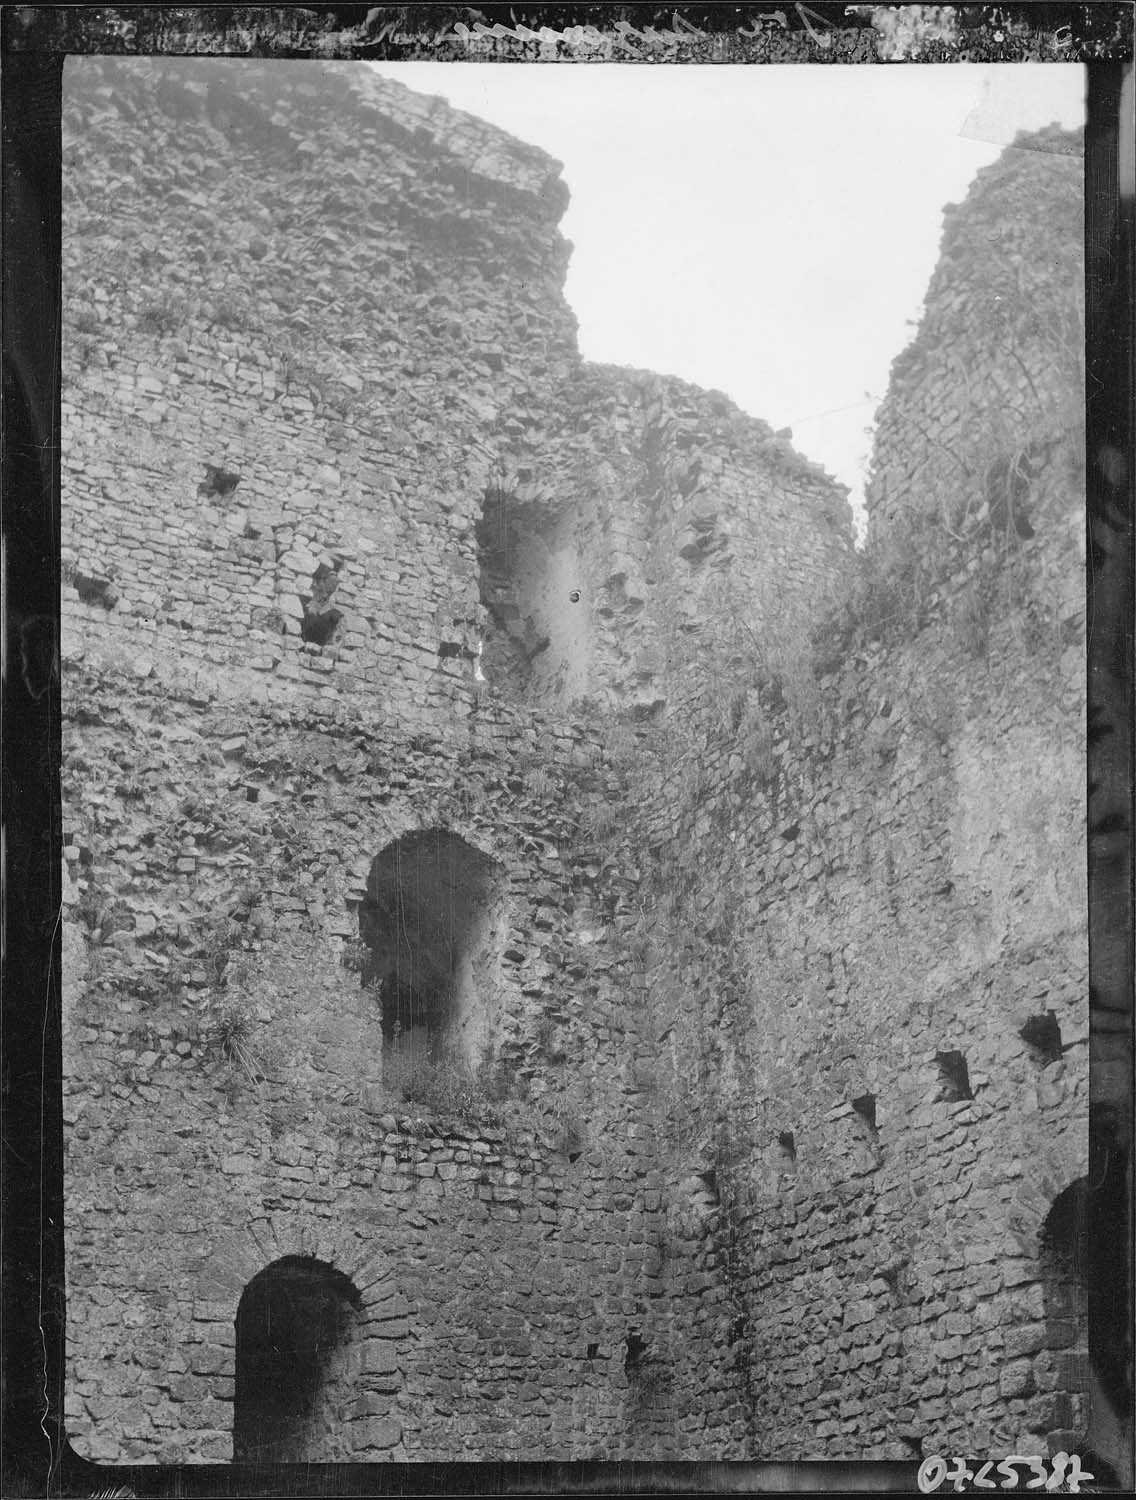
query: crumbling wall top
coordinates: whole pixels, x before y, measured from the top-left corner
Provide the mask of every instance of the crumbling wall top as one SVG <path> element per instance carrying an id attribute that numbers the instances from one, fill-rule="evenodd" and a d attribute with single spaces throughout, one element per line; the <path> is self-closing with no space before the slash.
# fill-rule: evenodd
<path id="1" fill-rule="evenodd" d="M 130 120 L 141 102 L 167 115 L 206 116 L 245 148 L 269 155 L 297 170 L 338 142 L 345 152 L 366 149 L 368 131 L 430 161 L 429 175 L 445 181 L 460 171 L 464 188 L 471 197 L 494 196 L 547 220 L 558 221 L 568 205 L 568 191 L 561 178 L 561 164 L 539 148 L 520 141 L 489 123 L 450 106 L 442 97 L 422 95 L 357 63 L 279 61 L 253 59 L 84 57 L 68 59 L 68 68 L 82 68 L 84 96 L 101 87 L 108 102 Z"/>
<path id="2" fill-rule="evenodd" d="M 1082 420 L 1084 256 L 1080 133 L 1053 126 L 1034 133 L 1021 132 L 997 160 L 979 172 L 963 202 L 946 207 L 940 253 L 915 336 L 893 363 L 887 396 L 879 409 L 872 474 L 866 497 L 872 533 L 890 530 L 903 512 L 942 506 L 945 494 L 965 505 L 992 461 L 1077 428 Z"/>

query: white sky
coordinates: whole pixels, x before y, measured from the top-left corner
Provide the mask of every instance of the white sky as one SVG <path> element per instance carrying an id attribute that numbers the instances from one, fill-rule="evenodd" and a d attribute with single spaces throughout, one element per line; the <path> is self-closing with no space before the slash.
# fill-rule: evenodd
<path id="1" fill-rule="evenodd" d="M 559 158 L 573 199 L 561 227 L 575 246 L 565 291 L 579 321 L 581 353 L 588 359 L 656 370 L 725 392 L 745 410 L 793 433 L 795 446 L 861 495 L 872 422 L 894 357 L 910 339 L 937 255 L 944 204 L 961 200 L 973 178 L 1021 128 L 1083 124 L 1084 73 L 1079 65 L 980 65 L 782 66 L 412 62 L 374 64 L 377 71 L 491 121 Z"/>

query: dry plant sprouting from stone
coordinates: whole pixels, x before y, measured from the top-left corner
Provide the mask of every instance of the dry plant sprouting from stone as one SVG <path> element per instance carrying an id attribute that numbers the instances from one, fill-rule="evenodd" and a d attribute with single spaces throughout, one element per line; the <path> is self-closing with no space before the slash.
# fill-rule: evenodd
<path id="1" fill-rule="evenodd" d="M 546 1094 L 531 1104 L 530 1108 L 539 1134 L 547 1146 L 563 1153 L 572 1162 L 582 1153 L 587 1144 L 586 1113 L 582 1101 L 574 1091 L 564 1093 Z"/>
<path id="2" fill-rule="evenodd" d="M 171 297 L 167 295 L 150 301 L 142 309 L 138 318 L 139 329 L 144 332 L 160 335 L 170 334 L 180 326 L 181 318 Z"/>
<path id="3" fill-rule="evenodd" d="M 241 1068 L 254 1086 L 259 1086 L 261 1071 L 251 1048 L 250 1044 L 254 1029 L 252 1019 L 244 1009 L 234 1004 L 223 1006 L 209 1030 L 209 1039 L 231 1068 Z"/>
<path id="4" fill-rule="evenodd" d="M 494 1097 L 488 1067 L 474 1068 L 457 1047 L 450 1046 L 433 1058 L 420 1058 L 395 1052 L 384 1059 L 384 1084 L 404 1103 L 419 1106 L 430 1115 L 451 1118 L 470 1123 L 497 1124 L 500 1117 L 499 1100 Z"/>
<path id="5" fill-rule="evenodd" d="M 616 808 L 607 800 L 597 800 L 589 805 L 581 815 L 579 826 L 581 831 L 585 836 L 602 845 L 608 841 L 618 825 L 619 820 Z"/>
<path id="6" fill-rule="evenodd" d="M 925 734 L 939 747 L 948 743 L 954 730 L 959 712 L 957 701 L 951 687 L 942 681 L 933 679 L 922 683 L 908 693 L 908 715 L 913 726 Z"/>

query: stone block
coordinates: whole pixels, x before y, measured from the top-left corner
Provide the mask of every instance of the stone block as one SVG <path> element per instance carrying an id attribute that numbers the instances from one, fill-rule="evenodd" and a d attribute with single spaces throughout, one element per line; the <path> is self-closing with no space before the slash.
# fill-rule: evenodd
<path id="1" fill-rule="evenodd" d="M 227 1175 L 242 1176 L 256 1172 L 260 1164 L 255 1160 L 247 1156 L 234 1154 L 223 1157 L 221 1163 L 221 1172 Z"/>
<path id="2" fill-rule="evenodd" d="M 374 1449 L 384 1453 L 401 1441 L 402 1433 L 401 1423 L 390 1417 L 374 1416 L 361 1419 L 356 1425 L 359 1429 L 358 1440 L 362 1447 Z M 352 1432 L 352 1442 L 356 1442 L 356 1433 Z"/>
<path id="3" fill-rule="evenodd" d="M 226 1328 L 231 1327 L 234 1309 L 230 1302 L 223 1298 L 211 1298 L 195 1297 L 192 1306 L 192 1318 L 195 1322 L 214 1323 Z"/>
<path id="4" fill-rule="evenodd" d="M 1019 1359 L 1010 1362 L 1002 1368 L 999 1377 L 999 1389 L 1002 1396 L 1006 1398 L 1022 1397 L 1030 1394 L 1035 1388 L 1034 1376 L 1032 1362 L 1027 1359 Z"/>
<path id="5" fill-rule="evenodd" d="M 372 1336 L 383 1339 L 398 1339 L 409 1336 L 411 1329 L 410 1321 L 405 1318 L 394 1318 L 386 1321 L 375 1321 L 369 1323 L 369 1331 Z"/>
<path id="6" fill-rule="evenodd" d="M 231 1357 L 228 1351 L 214 1345 L 204 1344 L 194 1346 L 189 1355 L 189 1363 L 191 1372 L 196 1375 L 221 1375 L 231 1366 Z"/>
<path id="7" fill-rule="evenodd" d="M 397 1348 L 390 1342 L 377 1338 L 368 1338 L 364 1345 L 362 1354 L 361 1369 L 363 1375 L 387 1375 L 396 1372 L 400 1367 Z"/>
<path id="8" fill-rule="evenodd" d="M 1052 1392 L 1036 1396 L 1028 1405 L 1028 1422 L 1031 1429 L 1040 1433 L 1071 1426 L 1073 1421 L 1073 1407 L 1069 1395 L 1064 1392 Z"/>
<path id="9" fill-rule="evenodd" d="M 1046 1325 L 1042 1323 L 1013 1325 L 1005 1330 L 1004 1353 L 1009 1360 L 1035 1354 L 1047 1346 L 1047 1332 Z"/>
<path id="10" fill-rule="evenodd" d="M 361 1320 L 367 1323 L 406 1318 L 411 1312 L 410 1304 L 403 1294 L 389 1290 L 385 1296 L 369 1295 L 365 1303 Z"/>

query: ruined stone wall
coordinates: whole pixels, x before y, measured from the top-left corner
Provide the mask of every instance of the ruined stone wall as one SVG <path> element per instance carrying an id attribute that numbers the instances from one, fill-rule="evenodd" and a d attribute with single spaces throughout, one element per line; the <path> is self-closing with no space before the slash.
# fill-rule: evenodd
<path id="1" fill-rule="evenodd" d="M 1075 392 L 1055 384 L 1067 421 L 1019 472 L 1011 510 L 976 504 L 907 531 L 875 514 L 876 534 L 842 609 L 817 634 L 811 683 L 718 664 L 728 713 L 705 719 L 685 741 L 634 744 L 648 881 L 658 893 L 641 926 L 659 1046 L 656 1127 L 681 1204 L 717 1249 L 724 1360 L 743 1369 L 756 1451 L 771 1458 L 1074 1450 L 1086 1432 L 1084 1262 L 1069 1252 L 1062 1272 L 1050 1248 L 1058 1201 L 1082 1190 L 1087 1160 L 1088 1026 L 1084 843 L 1084 476 Z M 900 458 L 930 466 L 929 450 L 897 437 L 907 405 L 962 428 L 962 455 L 977 473 L 999 461 L 1000 430 L 973 417 L 991 395 L 961 318 L 955 340 L 935 345 L 925 381 L 892 388 L 876 466 L 902 501 L 920 505 L 920 481 L 901 481 Z M 993 208 L 986 176 L 950 223 L 948 249 L 970 244 L 969 275 L 981 296 L 986 272 L 982 230 L 997 210 L 1018 233 L 1016 168 L 1033 179 L 1037 154 L 1014 151 L 991 174 L 1016 185 L 1007 207 Z M 1080 193 L 1067 158 L 1048 155 L 1062 208 L 1030 255 L 1034 268 L 1071 260 Z M 1030 402 L 1029 376 L 1009 354 L 996 366 L 997 391 Z M 943 327 L 940 271 L 929 297 L 925 326 Z M 955 272 L 951 306 L 965 308 L 969 282 Z M 673 1300 L 680 1330 L 694 1304 Z"/>
<path id="2" fill-rule="evenodd" d="M 765 577 L 791 562 L 790 602 L 822 589 L 850 550 L 841 490 L 727 402 L 680 385 L 581 365 L 561 287 L 567 250 L 555 227 L 566 200 L 553 162 L 476 121 L 353 68 L 81 59 L 69 64 L 65 126 L 64 571 L 68 1348 L 68 1429 L 79 1452 L 104 1460 L 216 1460 L 270 1451 L 284 1411 L 240 1413 L 240 1313 L 305 1266 L 347 1278 L 352 1311 L 302 1426 L 309 1458 L 646 1457 L 676 1453 L 675 1402 L 698 1405 L 692 1452 L 745 1454 L 739 1374 L 712 1365 L 695 1393 L 671 1387 L 663 1284 L 669 1242 L 666 1194 L 642 1111 L 654 1054 L 640 955 L 625 939 L 637 912 L 638 850 L 609 839 L 627 793 L 610 711 L 665 714 L 677 679 L 666 648 L 682 621 L 672 564 L 688 548 Z M 434 833 L 492 872 L 493 901 L 471 921 L 484 952 L 461 954 L 464 1068 L 406 1056 L 378 978 L 375 856 Z M 700 1341 L 710 1355 L 718 1334 L 709 1277 Z M 794 504 L 824 522 L 795 536 Z M 682 1247 L 698 1278 L 712 1249 Z"/>
<path id="3" fill-rule="evenodd" d="M 887 393 L 878 413 L 867 501 L 871 528 L 885 539 L 900 516 L 928 512 L 956 527 L 964 517 L 1013 508 L 1013 496 L 1048 459 L 1048 445 L 1067 437 L 1076 443 L 1083 419 L 1084 260 L 1081 141 L 1075 134 L 1055 128 L 1019 136 L 996 161 L 978 173 L 963 205 L 947 205 L 939 257 L 915 337 L 893 364 Z"/>
<path id="4" fill-rule="evenodd" d="M 690 388 L 580 366 L 561 286 L 568 248 L 555 227 L 566 197 L 551 160 L 492 131 L 467 116 L 444 137 L 420 122 L 414 95 L 354 67 L 76 60 L 66 139 L 67 318 L 65 615 L 89 660 L 124 654 L 173 685 L 246 699 L 339 703 L 366 696 L 421 722 L 467 714 L 477 643 L 495 628 L 485 604 L 478 530 L 489 494 L 503 498 L 523 531 L 538 534 L 537 556 L 518 552 L 552 616 L 585 617 L 583 659 L 561 684 L 542 659 L 534 674 L 515 650 L 493 664 L 502 693 L 550 687 L 558 702 L 619 693 L 635 702 L 660 670 L 656 656 L 617 613 L 655 583 L 664 620 L 672 552 L 696 565 L 733 528 L 748 534 L 748 564 L 792 601 L 838 565 L 849 544 L 848 515 L 833 484 L 724 399 L 710 406 Z M 549 630 L 542 619 L 518 634 L 521 657 L 537 660 Z M 825 522 L 793 538 L 795 511 Z M 436 103 L 434 119 L 460 118 Z"/>
<path id="5" fill-rule="evenodd" d="M 77 615 L 87 656 L 125 653 L 172 685 L 246 700 L 383 701 L 405 721 L 468 712 L 452 678 L 472 676 L 467 660 L 439 656 L 439 647 L 476 629 L 477 595 L 472 530 L 496 444 L 488 430 L 545 357 L 553 369 L 572 354 L 572 323 L 559 291 L 566 249 L 554 226 L 566 200 L 551 161 L 508 141 L 462 119 L 453 142 L 438 145 L 404 89 L 380 90 L 384 111 L 370 100 L 365 69 L 77 60 L 67 126 L 65 233 L 69 258 L 65 476 L 69 522 L 63 557 L 81 599 L 113 603 L 113 620 L 94 609 Z M 318 600 L 321 581 L 341 619 L 331 640 L 305 639 L 303 599 Z"/>
<path id="6" fill-rule="evenodd" d="M 945 1451 L 1012 1450 L 1021 1433 L 1076 1426 L 1075 1391 L 1058 1366 L 1076 1295 L 1060 1246 L 1039 1249 L 1043 1213 L 1084 1159 L 1084 950 L 1080 878 L 1079 451 L 1071 435 L 1001 461 L 987 432 L 972 457 L 1012 498 L 954 510 L 934 575 L 910 566 L 830 635 L 827 662 L 804 659 L 810 631 L 842 589 L 865 603 L 843 490 L 724 397 L 653 375 L 582 364 L 562 291 L 564 187 L 544 154 L 354 66 L 86 60 L 68 63 L 64 187 L 64 982 L 69 1434 L 80 1452 L 99 1459 L 221 1461 L 271 1441 L 289 1401 L 260 1413 L 241 1404 L 241 1359 L 258 1296 L 331 1307 L 320 1393 L 301 1423 L 309 1458 L 905 1456 L 920 1430 Z M 437 965 L 461 988 L 463 1067 L 411 1060 L 390 1027 L 383 914 L 403 851 L 427 836 L 485 882 Z M 971 1100 L 938 1097 L 951 1087 L 953 1053 L 965 1058 Z M 902 476 L 885 417 L 877 474 Z"/>
<path id="7" fill-rule="evenodd" d="M 838 578 L 851 559 L 851 519 L 845 491 L 762 422 L 743 415 L 727 397 L 647 372 L 583 364 L 559 387 L 545 431 L 524 435 L 515 461 L 524 475 L 545 474 L 544 483 L 522 482 L 513 492 L 519 517 L 531 501 L 557 510 L 557 473 L 568 477 L 559 484 L 559 504 L 573 515 L 578 532 L 582 602 L 591 617 L 587 698 L 638 717 L 681 712 L 689 693 L 688 668 L 704 655 L 702 633 L 716 631 L 724 617 L 744 612 L 751 636 L 765 642 L 807 631 L 823 581 Z"/>
<path id="8" fill-rule="evenodd" d="M 482 762 L 446 758 L 436 746 L 346 729 L 338 738 L 284 712 L 254 720 L 224 705 L 203 709 L 144 682 L 123 702 L 122 681 L 78 671 L 70 678 L 78 725 L 68 736 L 65 772 L 78 806 L 69 816 L 67 937 L 68 1181 L 72 1428 L 79 1449 L 101 1458 L 228 1458 L 234 1319 L 243 1285 L 278 1256 L 311 1253 L 362 1284 L 377 1260 L 391 1269 L 383 1290 L 415 1313 L 369 1331 L 402 1342 L 368 1347 L 367 1360 L 396 1359 L 360 1415 L 379 1423 L 360 1432 L 359 1456 L 499 1454 L 572 1426 L 569 1406 L 595 1387 L 595 1433 L 620 1431 L 619 1346 L 628 1294 L 647 1298 L 652 1266 L 635 1262 L 647 1230 L 637 1191 L 648 1175 L 624 1088 L 637 1043 L 612 944 L 591 925 L 605 883 L 564 812 L 565 797 L 524 790 L 535 740 L 482 742 Z M 504 1129 L 453 1104 L 426 1113 L 384 1090 L 379 1012 L 358 971 L 358 907 L 373 852 L 408 827 L 445 826 L 492 852 L 506 874 L 508 926 L 495 1046 L 518 1097 Z M 505 1440 L 484 1413 L 513 1411 Z M 603 1361 L 583 1366 L 588 1339 L 603 1347 Z M 550 739 L 539 759 L 555 768 L 558 749 Z M 609 1256 L 609 1276 L 597 1276 L 594 1255 Z M 561 746 L 567 767 L 582 745 Z"/>
<path id="9" fill-rule="evenodd" d="M 975 675 L 930 626 L 915 652 L 883 652 L 827 686 L 844 708 L 842 724 L 803 748 L 786 724 L 760 767 L 710 766 L 694 810 L 658 852 L 685 870 L 679 901 L 664 899 L 658 918 L 662 1126 L 680 1160 L 715 1172 L 722 1204 L 719 1230 L 736 1315 L 751 1332 L 747 1353 L 762 1453 L 849 1456 L 869 1448 L 903 1458 L 921 1438 L 933 1448 L 1034 1451 L 1051 1428 L 1075 1429 L 1085 1412 L 1060 1416 L 1046 1394 L 1053 1369 L 1044 1322 L 1039 1236 L 1048 1208 L 1086 1169 L 1087 994 L 1080 808 L 1082 680 L 1078 645 L 1016 671 L 999 662 Z M 713 828 L 728 829 L 732 847 L 712 885 L 703 874 L 719 844 Z M 964 1091 L 943 1065 L 953 1053 L 966 1062 Z M 1014 658 L 1011 625 L 990 648 Z"/>

